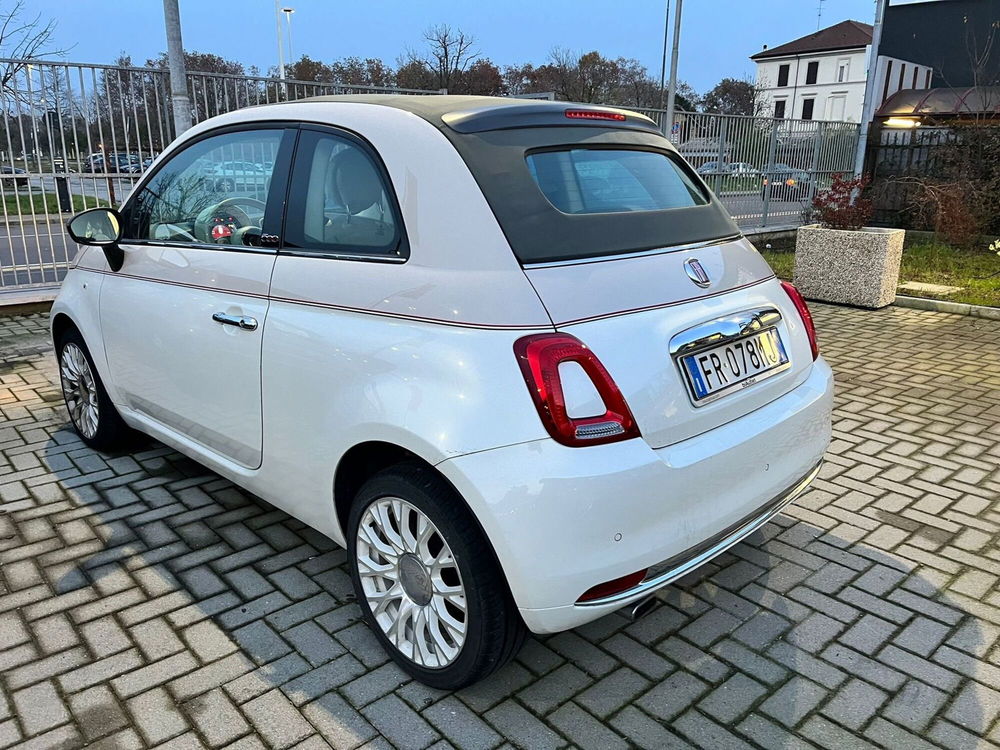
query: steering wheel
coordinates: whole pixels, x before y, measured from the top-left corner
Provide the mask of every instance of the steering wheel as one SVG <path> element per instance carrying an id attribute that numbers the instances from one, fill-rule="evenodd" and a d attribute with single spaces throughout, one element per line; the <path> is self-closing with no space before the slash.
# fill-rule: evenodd
<path id="1" fill-rule="evenodd" d="M 239 244 L 246 232 L 240 230 L 257 227 L 246 211 L 238 206 L 242 205 L 257 208 L 263 211 L 266 207 L 265 203 L 255 198 L 235 196 L 208 206 L 199 212 L 194 222 L 193 233 L 199 242 L 211 244 L 223 244 L 218 241 L 223 237 L 228 238 L 228 244 Z M 239 241 L 234 243 L 234 238 Z"/>

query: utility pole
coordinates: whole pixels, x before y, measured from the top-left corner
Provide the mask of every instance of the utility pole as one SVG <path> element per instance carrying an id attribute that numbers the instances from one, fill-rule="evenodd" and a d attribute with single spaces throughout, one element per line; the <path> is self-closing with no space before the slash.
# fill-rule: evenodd
<path id="1" fill-rule="evenodd" d="M 676 0 L 675 10 L 669 86 L 665 119 L 666 119 L 666 127 L 665 134 L 669 140 L 672 135 L 674 116 L 677 81 L 677 72 L 679 51 L 682 5 L 682 0 Z"/>
<path id="2" fill-rule="evenodd" d="M 175 137 L 179 136 L 192 125 L 192 114 L 191 103 L 187 93 L 187 82 L 178 4 L 178 0 L 163 0 L 165 26 L 167 42 L 167 52 Z"/>
<path id="3" fill-rule="evenodd" d="M 664 108 L 665 86 L 665 82 L 667 58 L 667 50 L 669 30 L 670 0 L 667 0 L 666 5 L 664 19 L 664 31 L 661 68 L 660 85 L 659 110 Z"/>
<path id="4" fill-rule="evenodd" d="M 876 77 L 878 70 L 879 49 L 886 4 L 886 0 L 877 0 L 871 47 L 868 54 L 865 91 L 859 134 L 859 139 L 855 161 L 855 175 L 860 175 L 864 168 L 865 157 L 870 123 L 873 118 L 875 107 L 875 95 Z"/>

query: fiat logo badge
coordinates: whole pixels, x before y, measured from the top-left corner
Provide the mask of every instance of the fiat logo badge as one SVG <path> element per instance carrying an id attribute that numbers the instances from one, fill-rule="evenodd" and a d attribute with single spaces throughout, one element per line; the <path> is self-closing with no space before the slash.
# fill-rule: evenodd
<path id="1" fill-rule="evenodd" d="M 684 262 L 684 268 L 687 275 L 699 288 L 706 288 L 711 284 L 711 280 L 699 260 L 695 258 L 690 258 Z"/>

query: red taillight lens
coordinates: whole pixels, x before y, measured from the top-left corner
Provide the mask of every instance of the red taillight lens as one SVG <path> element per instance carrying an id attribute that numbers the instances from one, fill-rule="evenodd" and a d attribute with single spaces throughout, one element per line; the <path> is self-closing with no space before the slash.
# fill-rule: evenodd
<path id="1" fill-rule="evenodd" d="M 515 342 L 514 351 L 528 387 L 542 421 L 552 438 L 564 445 L 575 447 L 608 443 L 638 437 L 638 427 L 621 393 L 609 374 L 593 352 L 572 335 L 553 333 L 527 336 Z M 559 363 L 573 362 L 579 365 L 591 381 L 604 404 L 605 411 L 602 415 L 579 418 L 569 416 L 559 372 Z"/>
<path id="2" fill-rule="evenodd" d="M 578 602 L 584 602 L 591 601 L 613 595 L 629 589 L 639 584 L 645 577 L 647 569 L 644 569 L 631 574 L 599 584 L 587 590 L 584 594 L 579 597 Z"/>
<path id="3" fill-rule="evenodd" d="M 802 321 L 810 343 L 812 354 L 814 360 L 818 357 L 819 351 L 819 347 L 814 322 L 806 302 L 794 285 L 786 281 L 782 281 L 781 286 L 792 301 Z"/>
<path id="4" fill-rule="evenodd" d="M 625 114 L 617 112 L 590 110 L 583 110 L 567 109 L 564 114 L 568 118 L 575 119 L 623 121 L 627 119 Z"/>

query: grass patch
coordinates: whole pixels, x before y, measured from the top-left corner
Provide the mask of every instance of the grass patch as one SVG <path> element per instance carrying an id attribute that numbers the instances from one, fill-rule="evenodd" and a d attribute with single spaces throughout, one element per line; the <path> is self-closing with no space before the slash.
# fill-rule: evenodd
<path id="1" fill-rule="evenodd" d="M 1000 307 L 1000 275 L 992 275 L 1000 273 L 1000 257 L 986 249 L 959 249 L 941 242 L 931 241 L 918 243 L 904 249 L 900 274 L 900 283 L 911 281 L 962 287 L 962 291 L 949 295 L 924 294 L 920 296 L 957 302 Z M 792 280 L 794 266 L 794 253 L 765 251 L 763 255 L 780 279 Z M 905 294 L 913 296 L 913 292 L 906 290 Z"/>
<path id="2" fill-rule="evenodd" d="M 6 194 L 3 198 L 3 206 L 8 218 L 17 218 L 20 209 L 20 214 L 29 216 L 33 213 L 37 215 L 46 214 L 53 216 L 60 216 L 58 197 L 55 193 L 42 193 L 33 191 L 30 195 L 22 191 L 20 195 Z M 90 208 L 101 207 L 106 207 L 110 205 L 107 200 L 89 196 L 74 195 L 71 198 L 74 213 Z"/>

